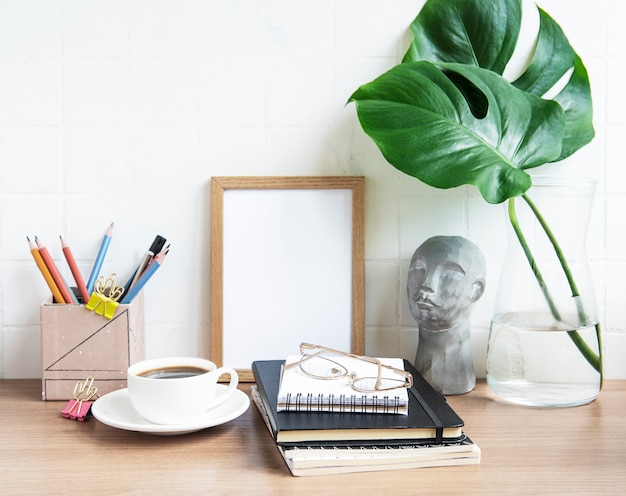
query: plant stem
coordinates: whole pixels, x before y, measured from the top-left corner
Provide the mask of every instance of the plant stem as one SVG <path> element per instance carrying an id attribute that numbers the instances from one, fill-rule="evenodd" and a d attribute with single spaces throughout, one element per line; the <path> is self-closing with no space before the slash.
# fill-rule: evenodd
<path id="1" fill-rule="evenodd" d="M 527 259 L 548 305 L 553 316 L 557 321 L 561 321 L 561 317 L 559 312 L 555 305 L 553 300 L 549 293 L 547 286 L 523 233 L 520 226 L 515 209 L 515 198 L 510 198 L 508 206 L 508 212 L 511 224 Z"/>
<path id="2" fill-rule="evenodd" d="M 566 259 L 559 244 L 550 228 L 536 206 L 525 193 L 522 197 L 528 205 L 538 221 L 552 245 L 572 292 L 572 297 L 575 298 L 580 325 L 586 325 L 588 320 L 578 289 Z M 520 227 L 515 208 L 514 198 L 510 198 L 508 206 L 509 219 L 522 248 L 553 316 L 558 322 L 563 320 L 550 294 L 544 279 Z M 602 375 L 601 347 L 600 336 L 600 324 L 596 322 L 595 327 L 599 350 L 599 354 L 595 353 L 587 344 L 577 330 L 568 331 L 568 335 L 591 366 Z"/>

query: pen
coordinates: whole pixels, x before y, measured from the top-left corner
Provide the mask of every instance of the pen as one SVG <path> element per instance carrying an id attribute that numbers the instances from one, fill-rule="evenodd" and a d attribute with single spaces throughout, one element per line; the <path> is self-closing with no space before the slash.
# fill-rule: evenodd
<path id="1" fill-rule="evenodd" d="M 39 252 L 63 298 L 65 303 L 71 303 L 76 300 L 57 268 L 50 254 L 45 246 L 38 240 L 37 236 L 35 236 L 35 242 L 38 248 Z"/>
<path id="2" fill-rule="evenodd" d="M 129 304 L 133 299 L 142 289 L 148 281 L 160 267 L 165 260 L 168 250 L 164 250 L 156 255 L 152 262 L 140 277 L 137 282 L 128 292 L 123 298 L 121 302 L 123 304 Z"/>
<path id="3" fill-rule="evenodd" d="M 86 286 L 82 276 L 79 270 L 74 257 L 69 246 L 65 242 L 61 235 L 60 237 L 62 249 L 75 281 L 78 289 L 80 293 L 83 304 L 89 302 L 89 294 Z"/>
<path id="4" fill-rule="evenodd" d="M 89 278 L 87 284 L 87 290 L 90 295 L 93 291 L 95 282 L 98 277 L 111 240 L 113 226 L 112 222 L 105 234 L 102 242 Z"/>
<path id="5" fill-rule="evenodd" d="M 158 254 L 162 249 L 166 241 L 166 239 L 160 235 L 156 235 L 155 239 L 146 253 L 142 261 L 135 272 L 133 276 L 132 282 L 128 288 L 130 290 L 137 282 L 144 271 L 152 261 L 156 254 Z"/>
<path id="6" fill-rule="evenodd" d="M 42 258 L 40 253 L 34 242 L 27 236 L 28 241 L 31 253 L 34 259 L 36 264 L 41 272 L 46 282 L 52 293 L 55 302 L 64 305 L 65 301 L 43 259 Z"/>

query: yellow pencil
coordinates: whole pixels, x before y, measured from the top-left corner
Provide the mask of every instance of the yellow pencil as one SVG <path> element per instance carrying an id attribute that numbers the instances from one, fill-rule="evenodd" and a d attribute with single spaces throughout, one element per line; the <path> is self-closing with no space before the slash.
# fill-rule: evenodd
<path id="1" fill-rule="evenodd" d="M 35 244 L 27 237 L 31 252 L 36 264 L 40 270 L 53 295 L 55 302 L 62 304 L 66 303 L 61 293 L 52 276 L 39 252 L 39 251 Z"/>

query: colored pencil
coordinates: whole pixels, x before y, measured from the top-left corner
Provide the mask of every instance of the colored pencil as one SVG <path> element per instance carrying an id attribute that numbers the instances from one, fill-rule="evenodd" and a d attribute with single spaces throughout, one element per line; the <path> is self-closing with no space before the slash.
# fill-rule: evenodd
<path id="1" fill-rule="evenodd" d="M 61 277 L 64 283 L 64 286 L 69 289 L 68 290 L 70 296 L 72 300 L 70 303 L 74 302 L 72 303 L 78 304 L 80 303 L 78 299 L 70 285 L 65 279 L 61 273 Z"/>
<path id="2" fill-rule="evenodd" d="M 134 298 L 143 288 L 148 281 L 160 267 L 165 260 L 168 251 L 164 250 L 155 256 L 152 262 L 139 278 L 137 282 L 128 292 L 123 298 L 121 302 L 123 304 L 131 303 Z"/>
<path id="3" fill-rule="evenodd" d="M 37 247 L 34 242 L 27 237 L 31 253 L 34 259 L 37 266 L 41 272 L 48 286 L 52 293 L 55 302 L 61 304 L 66 303 L 62 295 L 42 257 Z"/>
<path id="4" fill-rule="evenodd" d="M 87 303 L 90 297 L 87 288 L 83 279 L 82 275 L 79 270 L 72 252 L 70 248 L 60 235 L 62 249 L 75 281 L 81 297 L 83 303 Z"/>
<path id="5" fill-rule="evenodd" d="M 37 245 L 39 252 L 60 292 L 65 303 L 71 303 L 76 300 L 69 288 L 58 270 L 50 254 L 45 246 L 39 240 L 35 235 L 35 242 Z"/>
<path id="6" fill-rule="evenodd" d="M 98 253 L 95 261 L 89 278 L 87 284 L 87 290 L 90 295 L 93 291 L 95 282 L 98 277 L 105 257 L 111 240 L 113 226 L 112 222 L 105 234 Z"/>

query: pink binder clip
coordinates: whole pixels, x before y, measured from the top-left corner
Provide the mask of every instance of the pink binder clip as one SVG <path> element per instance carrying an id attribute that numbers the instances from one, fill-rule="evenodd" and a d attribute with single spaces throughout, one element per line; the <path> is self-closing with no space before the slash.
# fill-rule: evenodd
<path id="1" fill-rule="evenodd" d="M 65 418 L 69 418 L 73 420 L 84 421 L 88 414 L 89 414 L 92 402 L 90 400 L 97 394 L 97 388 L 93 386 L 94 377 L 90 376 L 83 383 L 79 382 L 75 385 L 73 393 L 73 400 L 70 399 L 65 409 L 61 411 L 61 415 Z"/>

